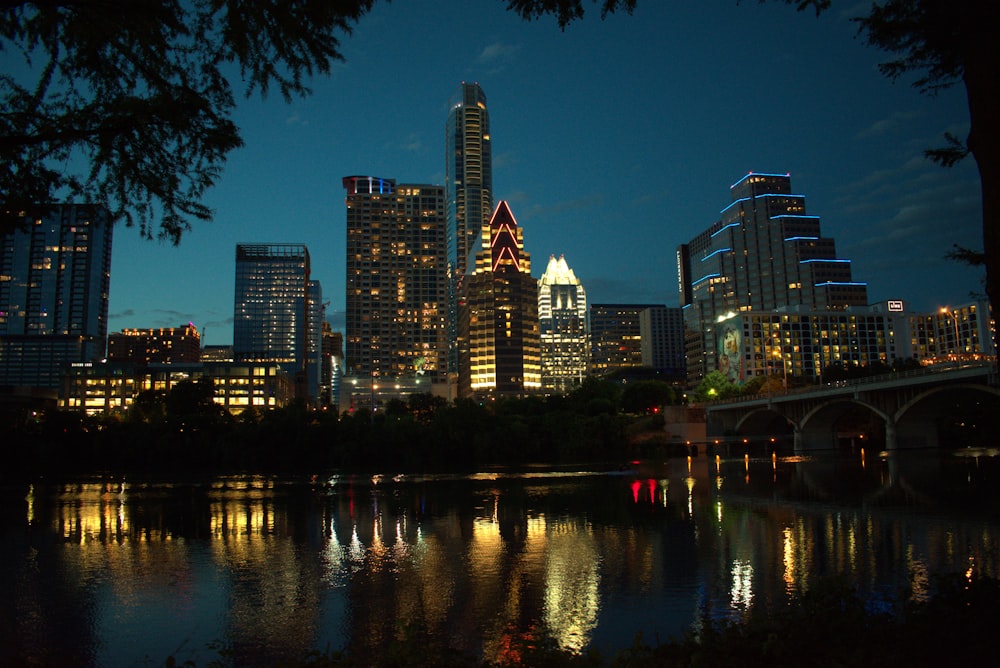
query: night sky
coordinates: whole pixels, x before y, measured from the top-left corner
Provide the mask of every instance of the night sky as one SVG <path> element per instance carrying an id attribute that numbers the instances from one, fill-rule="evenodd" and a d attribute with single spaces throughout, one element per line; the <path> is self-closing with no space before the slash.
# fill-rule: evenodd
<path id="1" fill-rule="evenodd" d="M 973 161 L 946 170 L 924 159 L 922 150 L 942 145 L 945 131 L 964 137 L 969 129 L 964 89 L 956 88 L 928 98 L 911 87 L 909 80 L 889 81 L 876 68 L 888 56 L 865 45 L 848 19 L 866 9 L 864 1 L 817 17 L 779 3 L 640 0 L 636 13 L 601 18 L 588 1 L 589 16 L 561 31 L 552 17 L 529 24 L 506 10 L 503 0 L 398 0 L 377 6 L 342 43 L 346 60 L 329 76 L 312 80 L 313 96 L 287 105 L 279 95 L 243 100 L 236 116 L 247 146 L 231 155 L 220 183 L 206 197 L 215 221 L 196 225 L 178 246 L 141 240 L 135 229 L 115 230 L 109 329 L 197 324 L 207 344 L 231 343 L 236 243 L 306 243 L 334 330 L 342 331 L 345 300 L 345 220 L 343 175 L 373 175 L 407 183 L 444 184 L 446 103 L 461 81 L 477 81 L 486 92 L 492 132 L 495 198 L 507 200 L 523 231 L 535 278 L 541 275 L 550 254 L 563 255 L 585 287 L 589 303 L 624 302 L 678 305 L 675 249 L 715 222 L 729 199 L 729 186 L 750 171 L 791 174 L 793 191 L 806 197 L 807 213 L 820 216 L 823 235 L 835 238 L 839 257 L 853 260 L 853 280 L 867 282 L 870 302 L 902 298 L 919 311 L 967 302 L 972 292 L 982 292 L 981 272 L 942 257 L 955 244 L 981 249 L 980 188 Z"/>

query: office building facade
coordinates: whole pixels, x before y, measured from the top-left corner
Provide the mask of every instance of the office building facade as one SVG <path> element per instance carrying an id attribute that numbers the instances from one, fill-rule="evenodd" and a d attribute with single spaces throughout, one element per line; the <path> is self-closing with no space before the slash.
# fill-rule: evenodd
<path id="1" fill-rule="evenodd" d="M 597 375 L 606 375 L 622 370 L 644 367 L 642 344 L 642 313 L 648 309 L 664 307 L 656 304 L 615 304 L 593 304 L 590 308 L 591 352 L 590 366 L 593 373 Z"/>
<path id="2" fill-rule="evenodd" d="M 279 364 L 296 383 L 296 396 L 309 400 L 306 370 L 311 333 L 316 329 L 309 322 L 310 257 L 307 247 L 301 244 L 238 244 L 236 248 L 236 275 L 234 299 L 233 355 L 236 362 L 273 362 Z"/>
<path id="3" fill-rule="evenodd" d="M 853 280 L 850 261 L 837 256 L 833 239 L 821 235 L 819 216 L 807 215 L 804 196 L 792 193 L 790 175 L 749 173 L 730 187 L 731 200 L 715 223 L 677 250 L 678 283 L 680 303 L 684 311 L 687 342 L 688 382 L 695 383 L 722 362 L 717 353 L 719 340 L 715 324 L 735 313 L 758 311 L 768 312 L 788 307 L 800 307 L 813 310 L 841 310 L 867 304 L 867 284 Z"/>
<path id="4" fill-rule="evenodd" d="M 479 84 L 463 82 L 449 100 L 449 113 L 446 124 L 446 162 L 447 270 L 449 279 L 448 310 L 447 316 L 449 349 L 448 362 L 450 371 L 456 372 L 458 359 L 457 302 L 462 283 L 467 275 L 475 271 L 475 254 L 480 250 L 484 233 L 493 212 L 492 154 L 489 115 L 486 102 L 486 96 Z"/>
<path id="5" fill-rule="evenodd" d="M 352 377 L 389 380 L 425 376 L 435 383 L 447 380 L 447 335 L 448 291 L 446 249 L 445 191 L 441 186 L 396 184 L 394 180 L 362 176 L 353 176 L 342 179 L 346 192 L 347 221 L 346 372 Z"/>
<path id="6" fill-rule="evenodd" d="M 506 202 L 500 201 L 490 220 L 482 247 L 476 255 L 475 271 L 463 282 L 459 301 L 459 397 L 494 398 L 504 396 L 522 396 L 539 391 L 541 387 L 540 350 L 537 281 L 530 276 L 530 255 L 524 250 L 523 233 Z"/>
<path id="7" fill-rule="evenodd" d="M 124 329 L 117 333 L 111 333 L 108 337 L 107 359 L 111 361 L 126 362 L 137 365 L 148 364 L 197 363 L 201 360 L 200 334 L 195 326 L 191 323 L 177 327 L 141 329 L 135 328 Z"/>
<path id="8" fill-rule="evenodd" d="M 717 323 L 717 350 L 718 368 L 731 382 L 740 383 L 753 376 L 781 377 L 786 386 L 789 378 L 820 381 L 826 368 L 835 365 L 869 366 L 877 363 L 891 364 L 893 360 L 906 357 L 906 320 L 896 315 L 882 312 L 866 307 L 853 307 L 848 309 L 819 311 L 797 308 L 784 311 L 760 312 L 752 311 L 735 314 Z"/>
<path id="9" fill-rule="evenodd" d="M 686 377 L 685 346 L 683 314 L 681 308 L 656 305 L 643 309 L 639 314 L 640 345 L 642 366 L 656 371 L 665 381 L 683 381 Z"/>
<path id="10" fill-rule="evenodd" d="M 563 256 L 557 258 L 553 255 L 538 282 L 538 310 L 540 345 L 541 383 L 543 391 L 552 393 L 565 394 L 581 384 L 589 369 L 590 349 L 588 311 L 585 290 Z"/>
<path id="11" fill-rule="evenodd" d="M 51 205 L 26 215 L 24 227 L 0 235 L 0 385 L 42 388 L 58 392 L 61 376 L 70 364 L 102 359 L 106 348 L 113 226 L 107 208 L 90 205 Z"/>
<path id="12" fill-rule="evenodd" d="M 905 354 L 923 364 L 974 361 L 983 360 L 995 355 L 994 335 L 995 323 L 990 316 L 989 303 L 986 298 L 955 306 L 944 306 L 931 313 L 914 313 L 908 310 L 902 300 L 883 302 L 872 307 L 888 313 L 905 314 L 909 344 Z"/>
<path id="13" fill-rule="evenodd" d="M 180 382 L 207 379 L 213 382 L 213 402 L 235 416 L 250 408 L 263 411 L 286 406 L 294 395 L 294 380 L 275 362 L 216 362 L 157 364 L 134 364 L 130 361 L 108 361 L 102 362 L 74 363 L 63 377 L 59 403 L 61 408 L 94 416 L 106 414 L 127 412 L 141 392 L 148 391 L 167 393 Z"/>

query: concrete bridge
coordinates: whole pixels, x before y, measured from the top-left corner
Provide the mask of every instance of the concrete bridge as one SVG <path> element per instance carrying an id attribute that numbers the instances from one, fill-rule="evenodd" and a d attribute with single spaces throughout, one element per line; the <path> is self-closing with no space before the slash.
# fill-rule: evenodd
<path id="1" fill-rule="evenodd" d="M 957 409 L 978 405 L 987 414 L 1000 414 L 1000 389 L 997 382 L 997 370 L 994 362 L 954 363 L 954 364 L 856 379 L 765 395 L 758 395 L 714 402 L 705 405 L 708 436 L 735 436 L 749 438 L 792 432 L 795 450 L 836 448 L 843 436 L 863 435 L 855 428 L 853 433 L 838 426 L 848 414 L 868 413 L 868 419 L 884 427 L 885 449 L 892 450 L 898 448 L 937 447 L 939 443 L 938 425 L 943 418 L 956 414 Z"/>

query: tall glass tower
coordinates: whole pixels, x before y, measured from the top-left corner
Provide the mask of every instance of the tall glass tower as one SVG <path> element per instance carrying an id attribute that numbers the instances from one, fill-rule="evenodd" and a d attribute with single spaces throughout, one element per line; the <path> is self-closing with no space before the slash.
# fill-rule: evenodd
<path id="1" fill-rule="evenodd" d="M 448 368 L 456 373 L 458 364 L 457 297 L 464 277 L 475 269 L 475 254 L 481 247 L 482 236 L 488 227 L 493 208 L 492 159 L 489 116 L 484 92 L 478 84 L 463 82 L 450 99 L 446 131 L 446 206 L 449 292 L 448 297 Z"/>
<path id="2" fill-rule="evenodd" d="M 86 205 L 52 205 L 27 215 L 22 228 L 0 235 L 0 385 L 22 386 L 58 389 L 63 368 L 71 363 L 92 361 L 105 356 L 113 227 L 105 207 Z"/>
<path id="3" fill-rule="evenodd" d="M 234 318 L 234 356 L 237 361 L 270 361 L 279 363 L 285 371 L 295 378 L 297 395 L 306 398 L 306 365 L 312 329 L 309 324 L 310 309 L 308 300 L 310 279 L 310 258 L 306 246 L 301 244 L 238 244 L 236 248 L 236 268 Z"/>

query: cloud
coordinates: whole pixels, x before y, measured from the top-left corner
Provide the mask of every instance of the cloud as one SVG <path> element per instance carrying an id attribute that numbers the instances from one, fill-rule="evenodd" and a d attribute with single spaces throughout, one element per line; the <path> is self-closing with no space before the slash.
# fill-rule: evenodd
<path id="1" fill-rule="evenodd" d="M 302 119 L 297 111 L 293 111 L 291 115 L 286 118 L 285 121 L 286 125 L 294 125 L 304 127 L 309 125 L 308 121 Z"/>
<path id="2" fill-rule="evenodd" d="M 400 148 L 405 151 L 412 152 L 419 152 L 425 147 L 419 135 L 415 133 L 411 133 L 401 145 Z"/>
<path id="3" fill-rule="evenodd" d="M 135 313 L 134 309 L 129 308 L 117 313 L 110 313 L 108 316 L 109 320 L 114 319 L 121 318 L 134 317 Z"/>
<path id="4" fill-rule="evenodd" d="M 859 259 L 871 269 L 899 272 L 902 266 L 920 266 L 929 271 L 941 262 L 944 255 L 955 244 L 976 248 L 982 245 L 979 183 L 972 166 L 953 168 L 964 170 L 965 178 L 941 178 L 943 169 L 916 156 L 894 168 L 875 171 L 846 186 L 838 199 L 842 219 L 824 225 L 824 230 L 838 238 L 838 255 Z M 875 277 L 860 277 L 864 280 Z"/>
<path id="5" fill-rule="evenodd" d="M 346 311 L 339 310 L 328 309 L 326 313 L 326 319 L 334 332 L 346 332 Z"/>
<path id="6" fill-rule="evenodd" d="M 855 140 L 867 139 L 885 135 L 895 131 L 910 122 L 922 116 L 920 111 L 896 111 L 886 118 L 881 119 L 875 122 L 855 135 Z"/>
<path id="7" fill-rule="evenodd" d="M 586 292 L 588 305 L 613 303 L 636 304 L 653 304 L 676 305 L 677 297 L 676 291 L 671 292 L 663 288 L 665 284 L 661 283 L 623 279 L 619 277 L 591 276 L 584 280 L 584 288 Z"/>
<path id="8" fill-rule="evenodd" d="M 569 200 L 564 200 L 549 204 L 537 204 L 526 207 L 524 215 L 525 219 L 556 216 L 570 212 L 593 210 L 604 205 L 604 193 L 597 192 Z"/>
<path id="9" fill-rule="evenodd" d="M 520 50 L 522 46 L 514 44 L 506 44 L 499 42 L 495 42 L 484 47 L 476 57 L 475 62 L 478 65 L 498 67 L 511 63 L 515 56 Z"/>
<path id="10" fill-rule="evenodd" d="M 508 152 L 497 153 L 493 155 L 493 165 L 494 171 L 518 164 L 519 160 L 517 155 L 515 152 L 507 151 Z"/>

